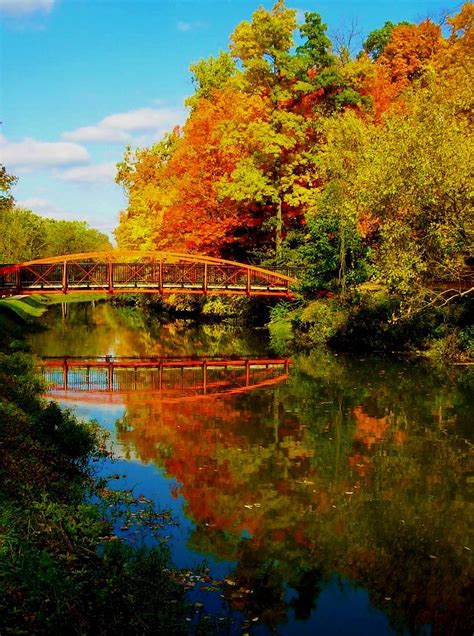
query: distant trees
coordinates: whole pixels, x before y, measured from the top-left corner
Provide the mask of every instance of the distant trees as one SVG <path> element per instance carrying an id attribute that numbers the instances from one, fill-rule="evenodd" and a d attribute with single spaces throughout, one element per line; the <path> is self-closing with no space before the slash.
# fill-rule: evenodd
<path id="1" fill-rule="evenodd" d="M 29 210 L 16 207 L 11 192 L 11 187 L 17 179 L 7 173 L 4 166 L 0 166 L 0 263 L 7 263 L 19 262 L 44 257 L 71 253 L 111 249 L 111 244 L 109 238 L 101 232 L 91 227 L 84 221 L 70 221 L 45 218 L 36 214 Z"/>

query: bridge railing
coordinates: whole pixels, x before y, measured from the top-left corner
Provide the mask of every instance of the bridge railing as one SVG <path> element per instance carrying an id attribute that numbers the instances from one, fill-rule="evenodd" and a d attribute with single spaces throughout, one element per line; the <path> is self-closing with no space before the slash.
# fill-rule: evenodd
<path id="1" fill-rule="evenodd" d="M 290 270 L 286 268 L 283 273 L 281 268 L 262 269 L 251 265 L 208 262 L 193 262 L 169 263 L 165 261 L 151 262 L 96 262 L 92 260 L 83 262 L 69 261 L 59 262 L 57 259 L 53 262 L 30 263 L 22 265 L 0 267 L 0 293 L 35 293 L 79 291 L 102 291 L 106 292 L 147 291 L 159 293 L 226 293 L 257 294 L 261 293 L 279 295 L 289 294 L 292 281 L 288 278 Z"/>

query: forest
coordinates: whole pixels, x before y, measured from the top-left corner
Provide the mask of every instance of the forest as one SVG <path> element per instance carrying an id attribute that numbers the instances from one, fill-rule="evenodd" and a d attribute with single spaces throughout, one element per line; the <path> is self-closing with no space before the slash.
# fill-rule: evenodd
<path id="1" fill-rule="evenodd" d="M 353 55 L 351 32 L 331 42 L 320 14 L 306 12 L 304 24 L 297 26 L 297 11 L 279 0 L 270 11 L 258 7 L 250 21 L 241 22 L 230 36 L 229 50 L 191 64 L 195 93 L 187 99 L 188 120 L 150 147 L 126 150 L 115 177 L 127 195 L 128 204 L 121 214 L 115 237 L 120 248 L 147 249 L 175 249 L 270 265 L 303 266 L 298 291 L 305 304 L 325 292 L 336 293 L 346 311 L 368 303 L 386 326 L 429 314 L 430 333 L 446 322 L 445 307 L 457 305 L 446 321 L 464 329 L 466 300 L 472 290 L 473 237 L 472 190 L 472 94 L 474 5 L 469 2 L 439 25 L 428 18 L 418 24 L 388 22 L 367 36 L 362 50 Z M 331 326 L 340 321 L 334 310 L 319 303 L 305 313 L 317 315 L 329 313 Z M 301 312 L 279 306 L 277 314 L 301 325 Z M 472 349 L 472 333 L 462 335 L 464 351 Z M 368 297 L 361 292 L 375 283 L 379 293 Z M 426 330 L 412 345 L 419 348 L 427 334 Z M 433 318 L 434 309 L 444 309 Z"/>

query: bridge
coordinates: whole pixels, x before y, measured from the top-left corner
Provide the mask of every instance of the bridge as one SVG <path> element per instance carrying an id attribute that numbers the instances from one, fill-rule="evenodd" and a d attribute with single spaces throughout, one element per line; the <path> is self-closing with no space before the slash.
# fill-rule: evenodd
<path id="1" fill-rule="evenodd" d="M 106 356 L 97 358 L 43 358 L 39 363 L 42 376 L 48 388 L 48 395 L 57 399 L 116 403 L 125 400 L 142 403 L 158 401 L 165 403 L 179 402 L 244 392 L 278 383 L 287 379 L 291 362 L 288 358 L 269 359 L 161 358 L 140 359 Z"/>
<path id="2" fill-rule="evenodd" d="M 0 296 L 79 292 L 84 293 L 153 293 L 163 295 L 167 294 L 232 295 L 292 297 L 291 287 L 296 281 L 295 272 L 288 269 L 266 268 L 200 255 L 183 254 L 175 252 L 116 251 L 92 252 L 66 255 L 7 265 L 0 265 Z"/>

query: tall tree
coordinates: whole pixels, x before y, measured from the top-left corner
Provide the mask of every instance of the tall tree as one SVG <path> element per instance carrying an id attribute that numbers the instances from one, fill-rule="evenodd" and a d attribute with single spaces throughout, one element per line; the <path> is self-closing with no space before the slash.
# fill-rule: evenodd
<path id="1" fill-rule="evenodd" d="M 406 84 L 420 76 L 425 66 L 435 55 L 441 47 L 443 42 L 440 27 L 427 19 L 418 25 L 406 24 L 400 24 L 393 28 L 389 42 L 385 46 L 382 53 L 378 58 L 378 62 L 388 69 L 392 81 Z"/>
<path id="2" fill-rule="evenodd" d="M 161 141 L 148 148 L 132 150 L 130 146 L 126 148 L 123 161 L 117 164 L 116 182 L 122 185 L 128 199 L 128 207 L 120 214 L 120 222 L 115 234 L 119 247 L 131 249 L 152 249 L 155 244 L 163 222 L 164 213 L 169 203 L 172 184 L 165 174 L 165 170 L 177 147 L 180 139 L 181 133 L 178 128 L 173 133 L 165 135 Z"/>

